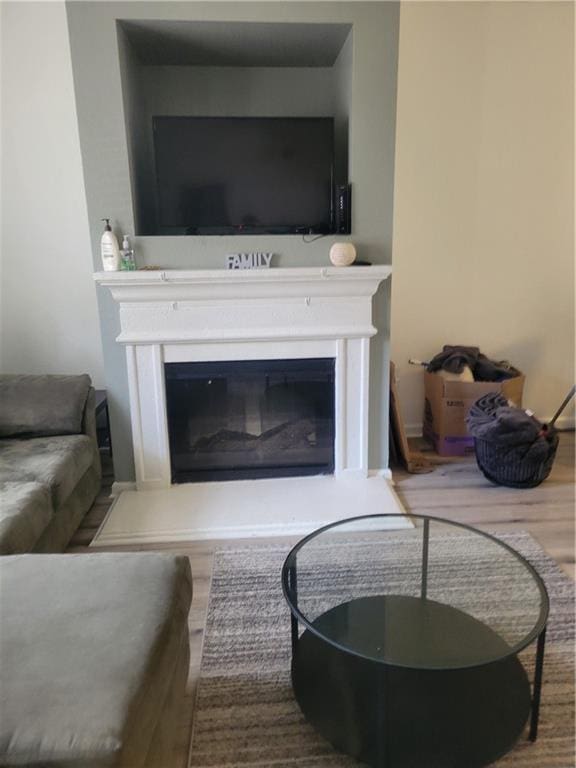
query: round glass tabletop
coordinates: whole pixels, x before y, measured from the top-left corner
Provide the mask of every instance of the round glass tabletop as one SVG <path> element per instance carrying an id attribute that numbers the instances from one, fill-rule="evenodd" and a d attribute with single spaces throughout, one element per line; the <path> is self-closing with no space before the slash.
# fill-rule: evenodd
<path id="1" fill-rule="evenodd" d="M 357 517 L 337 522 L 316 531 L 299 542 L 289 554 L 283 566 L 282 580 L 285 597 L 295 618 L 314 634 L 341 650 L 383 664 L 420 669 L 454 669 L 487 664 L 515 654 L 534 640 L 546 624 L 549 607 L 548 596 L 543 581 L 526 559 L 507 544 L 484 532 L 462 524 L 420 515 L 378 515 Z M 414 525 L 406 530 L 406 520 Z"/>

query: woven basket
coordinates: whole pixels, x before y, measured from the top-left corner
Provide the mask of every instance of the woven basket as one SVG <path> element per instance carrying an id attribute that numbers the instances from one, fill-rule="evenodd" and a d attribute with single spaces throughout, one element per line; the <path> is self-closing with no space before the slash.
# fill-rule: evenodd
<path id="1" fill-rule="evenodd" d="M 559 440 L 556 430 L 550 428 L 547 435 L 548 453 L 544 460 L 537 463 L 533 461 L 519 460 L 511 462 L 507 451 L 489 441 L 476 438 L 474 440 L 477 464 L 485 477 L 494 484 L 515 488 L 529 488 L 538 486 L 547 478 L 551 471 L 554 462 Z"/>

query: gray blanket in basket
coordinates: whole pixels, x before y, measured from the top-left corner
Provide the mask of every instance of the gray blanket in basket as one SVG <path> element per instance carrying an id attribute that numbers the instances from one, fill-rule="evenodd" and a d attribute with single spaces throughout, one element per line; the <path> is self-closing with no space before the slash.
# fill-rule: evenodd
<path id="1" fill-rule="evenodd" d="M 494 462 L 500 465 L 503 461 L 515 462 L 520 461 L 536 464 L 543 462 L 549 456 L 550 448 L 549 436 L 541 422 L 521 409 L 509 406 L 507 399 L 497 393 L 489 393 L 474 403 L 467 417 L 468 431 L 477 439 L 489 443 L 494 449 L 492 453 Z"/>

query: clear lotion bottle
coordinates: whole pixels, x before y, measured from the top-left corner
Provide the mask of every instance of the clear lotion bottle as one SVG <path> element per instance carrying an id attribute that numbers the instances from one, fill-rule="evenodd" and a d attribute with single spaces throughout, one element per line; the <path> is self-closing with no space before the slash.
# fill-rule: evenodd
<path id="1" fill-rule="evenodd" d="M 120 251 L 121 257 L 121 270 L 133 271 L 136 270 L 134 251 L 130 243 L 129 236 L 124 234 L 122 245 L 122 250 Z"/>

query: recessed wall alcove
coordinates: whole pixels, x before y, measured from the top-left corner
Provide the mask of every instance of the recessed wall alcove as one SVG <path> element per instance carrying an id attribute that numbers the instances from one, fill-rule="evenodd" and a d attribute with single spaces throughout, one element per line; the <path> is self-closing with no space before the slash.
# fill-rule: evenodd
<path id="1" fill-rule="evenodd" d="M 304 105 L 313 115 L 325 88 L 314 81 L 331 82 L 334 113 L 347 138 L 348 179 L 353 191 L 351 236 L 360 258 L 378 266 L 391 264 L 399 2 L 241 2 L 173 2 L 169 0 L 122 1 L 67 0 L 66 8 L 94 269 L 101 270 L 100 242 L 103 216 L 108 216 L 116 233 L 133 235 L 138 266 L 166 270 L 224 270 L 227 253 L 256 250 L 274 253 L 273 272 L 283 273 L 285 268 L 329 266 L 329 247 L 343 235 L 307 238 L 300 235 L 146 236 L 141 224 L 147 201 L 146 148 L 145 95 L 165 67 L 174 99 L 180 91 L 191 95 L 192 76 L 208 69 L 228 80 L 223 101 L 215 79 L 210 89 L 202 79 L 203 97 L 213 109 L 242 109 L 241 114 L 305 114 Z M 117 341 L 121 325 L 118 306 L 104 286 L 98 292 L 116 479 L 127 483 L 136 477 L 131 429 L 127 359 L 123 348 Z M 385 282 L 374 298 L 374 324 L 379 333 L 370 340 L 370 420 L 370 467 L 388 467 L 389 280 Z M 178 37 L 183 29 L 203 32 L 193 47 L 187 33 L 184 49 L 200 58 L 176 58 L 182 48 Z M 208 44 L 212 25 L 221 40 L 226 33 L 239 43 L 243 58 L 229 40 L 225 46 Z M 314 58 L 339 29 L 341 33 L 327 61 Z M 169 24 L 179 31 L 174 45 L 161 33 Z M 241 98 L 237 98 L 234 77 L 241 78 L 245 70 Z M 250 30 L 261 31 L 257 41 L 248 36 Z M 277 84 L 285 79 L 292 85 L 282 88 Z M 200 104 L 200 90 L 193 100 Z M 275 78 L 274 87 L 265 85 Z M 175 104 L 173 113 L 183 108 Z"/>
<path id="2" fill-rule="evenodd" d="M 154 149 L 153 120 L 154 116 L 229 117 L 330 117 L 334 119 L 334 184 L 348 183 L 348 156 L 353 50 L 352 24 L 342 23 L 210 22 L 152 20 L 118 20 L 117 29 L 135 228 L 135 235 L 162 235 L 187 234 L 186 230 L 165 229 L 159 220 Z"/>

